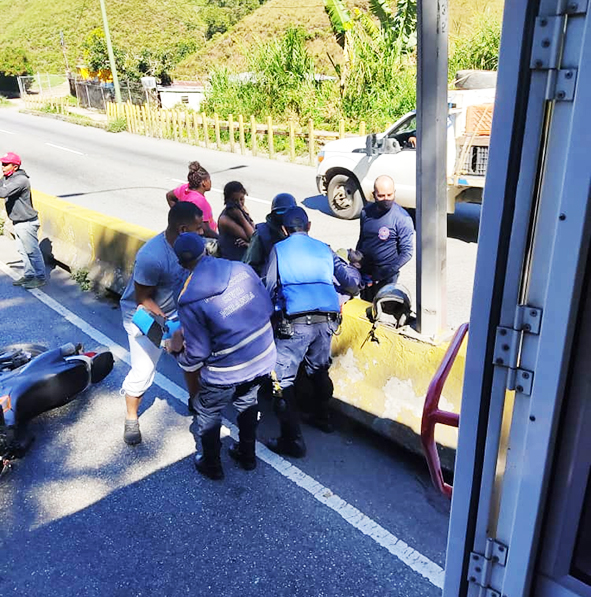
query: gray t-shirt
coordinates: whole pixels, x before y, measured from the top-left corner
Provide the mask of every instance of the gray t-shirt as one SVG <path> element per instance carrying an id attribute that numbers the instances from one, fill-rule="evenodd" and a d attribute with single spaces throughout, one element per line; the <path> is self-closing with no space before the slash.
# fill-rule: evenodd
<path id="1" fill-rule="evenodd" d="M 133 273 L 121 298 L 120 303 L 124 323 L 129 322 L 137 308 L 135 294 L 134 281 L 139 284 L 156 288 L 153 298 L 156 303 L 168 318 L 177 310 L 177 299 L 189 272 L 179 265 L 177 256 L 167 240 L 164 231 L 150 240 L 137 252 Z"/>

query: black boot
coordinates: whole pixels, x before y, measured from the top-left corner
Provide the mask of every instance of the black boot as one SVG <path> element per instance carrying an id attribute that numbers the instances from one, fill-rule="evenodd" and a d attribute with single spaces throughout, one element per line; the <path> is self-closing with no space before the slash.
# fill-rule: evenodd
<path id="1" fill-rule="evenodd" d="M 249 471 L 255 469 L 257 464 L 255 452 L 256 430 L 258 423 L 258 405 L 253 405 L 238 415 L 237 419 L 239 430 L 239 442 L 234 442 L 229 449 L 230 456 L 240 464 L 242 468 Z"/>
<path id="2" fill-rule="evenodd" d="M 307 449 L 304 440 L 302 436 L 289 438 L 284 436 L 283 431 L 281 436 L 277 438 L 272 438 L 266 441 L 265 444 L 270 450 L 278 454 L 290 456 L 296 458 L 301 458 L 306 455 Z"/>
<path id="3" fill-rule="evenodd" d="M 313 409 L 304 419 L 306 423 L 317 428 L 325 433 L 330 433 L 334 432 L 334 427 L 331 421 L 329 403 L 333 396 L 334 387 L 327 370 L 321 370 L 315 372 L 310 378 L 313 389 L 315 399 Z"/>
<path id="4" fill-rule="evenodd" d="M 202 450 L 202 454 L 195 454 L 194 463 L 196 470 L 205 476 L 213 480 L 220 480 L 224 478 L 224 473 L 221 465 L 220 454 L 221 447 L 220 432 L 220 425 L 208 430 L 201 436 Z"/>
<path id="5" fill-rule="evenodd" d="M 301 432 L 298 414 L 295 404 L 295 391 L 293 386 L 282 389 L 282 396 L 274 398 L 275 411 L 280 423 L 280 437 L 271 439 L 266 442 L 266 446 L 275 453 L 291 456 L 296 458 L 300 458 L 306 455 L 306 446 Z"/>

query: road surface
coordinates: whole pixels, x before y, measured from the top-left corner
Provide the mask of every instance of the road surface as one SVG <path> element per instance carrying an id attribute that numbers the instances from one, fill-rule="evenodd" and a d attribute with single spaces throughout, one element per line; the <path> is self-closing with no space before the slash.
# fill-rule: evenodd
<path id="1" fill-rule="evenodd" d="M 62 409 L 41 416 L 30 425 L 37 438 L 30 451 L 0 483 L 0 595 L 28 596 L 183 595 L 352 597 L 386 595 L 397 597 L 428 597 L 440 595 L 450 503 L 432 488 L 424 462 L 345 418 L 337 420 L 337 432 L 327 436 L 312 428 L 303 428 L 310 453 L 305 459 L 288 461 L 259 447 L 257 471 L 247 473 L 234 464 L 226 453 L 229 438 L 223 439 L 224 482 L 213 482 L 198 475 L 192 465 L 194 426 L 185 406 L 181 371 L 167 354 L 159 363 L 159 375 L 142 404 L 140 418 L 144 442 L 133 448 L 122 443 L 124 403 L 118 389 L 128 370 L 127 343 L 116 304 L 82 292 L 63 270 L 55 269 L 46 288 L 30 291 L 13 287 L 11 281 L 21 275 L 13 241 L 0 236 L 0 336 L 3 345 L 26 341 L 54 347 L 67 342 L 83 342 L 88 350 L 107 344 L 118 358 L 110 376 Z M 268 404 L 264 403 L 259 438 L 275 435 L 278 426 Z M 229 410 L 227 428 L 232 430 L 233 413 Z"/>

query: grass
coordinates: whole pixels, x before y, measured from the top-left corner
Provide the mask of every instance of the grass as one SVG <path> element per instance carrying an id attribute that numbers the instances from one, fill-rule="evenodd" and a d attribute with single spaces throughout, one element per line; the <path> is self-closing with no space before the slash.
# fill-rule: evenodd
<path id="1" fill-rule="evenodd" d="M 82 45 L 87 35 L 97 27 L 103 28 L 99 1 L 82 3 L 78 0 L 56 0 L 49 5 L 45 0 L 30 0 L 16 4 L 4 0 L 3 21 L 0 31 L 0 71 L 10 69 L 11 62 L 20 73 L 26 67 L 30 73 L 43 72 L 63 73 L 66 69 L 64 57 L 60 43 L 60 32 L 63 32 L 66 56 L 69 66 L 73 70 L 83 56 Z M 204 26 L 196 0 L 153 0 L 146 2 L 139 0 L 121 0 L 117 2 L 107 2 L 107 9 L 113 45 L 138 56 L 143 49 L 164 50 L 183 42 L 204 42 Z"/>
<path id="2" fill-rule="evenodd" d="M 11 105 L 10 101 L 5 97 L 1 95 L 0 96 L 0 107 L 6 107 Z"/>
<path id="3" fill-rule="evenodd" d="M 4 234 L 4 226 L 5 222 L 4 218 L 0 216 L 0 236 Z"/>
<path id="4" fill-rule="evenodd" d="M 77 283 L 82 291 L 87 291 L 91 290 L 92 286 L 92 282 L 89 278 L 89 272 L 86 268 L 82 268 L 72 272 L 71 276 L 73 280 Z"/>
<path id="5" fill-rule="evenodd" d="M 127 131 L 127 119 L 124 117 L 119 117 L 109 122 L 106 128 L 107 132 L 116 133 Z"/>

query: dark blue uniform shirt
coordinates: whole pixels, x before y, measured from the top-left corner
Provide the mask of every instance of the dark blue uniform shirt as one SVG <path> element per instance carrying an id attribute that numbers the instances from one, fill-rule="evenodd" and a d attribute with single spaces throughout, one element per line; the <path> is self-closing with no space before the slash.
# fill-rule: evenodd
<path id="1" fill-rule="evenodd" d="M 396 203 L 386 212 L 379 210 L 376 203 L 370 203 L 363 208 L 360 219 L 360 235 L 357 247 L 364 255 L 362 273 L 370 276 L 374 282 L 385 280 L 398 273 L 401 268 L 411 259 L 413 252 L 413 243 L 414 225 L 408 213 Z"/>

